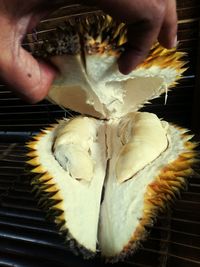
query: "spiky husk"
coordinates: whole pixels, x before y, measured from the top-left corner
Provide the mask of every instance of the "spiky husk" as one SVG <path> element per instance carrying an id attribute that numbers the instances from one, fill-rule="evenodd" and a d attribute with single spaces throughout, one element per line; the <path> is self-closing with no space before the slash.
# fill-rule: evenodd
<path id="1" fill-rule="evenodd" d="M 172 207 L 176 199 L 181 197 L 181 191 L 186 190 L 187 186 L 187 178 L 192 175 L 194 171 L 194 167 L 199 161 L 199 153 L 196 149 L 199 145 L 199 143 L 190 141 L 194 136 L 184 133 L 182 137 L 184 141 L 185 152 L 181 153 L 178 158 L 174 161 L 163 167 L 160 172 L 155 178 L 154 182 L 148 185 L 146 192 L 144 196 L 144 206 L 143 215 L 141 218 L 140 223 L 133 235 L 129 243 L 125 246 L 120 254 L 114 257 L 108 258 L 105 261 L 115 263 L 124 259 L 133 254 L 139 249 L 142 244 L 142 242 L 146 240 L 149 234 L 149 228 L 153 227 L 154 223 L 157 219 L 157 215 L 161 212 L 161 213 L 165 212 Z M 174 126 L 181 131 L 186 132 L 188 131 L 178 126 Z"/>
<path id="2" fill-rule="evenodd" d="M 124 50 L 127 43 L 127 26 L 123 23 L 117 22 L 107 15 L 99 14 L 91 15 L 87 17 L 72 18 L 67 20 L 57 27 L 56 31 L 45 35 L 45 39 L 37 43 L 31 48 L 33 54 L 40 57 L 47 58 L 57 55 L 62 55 L 66 54 L 71 55 L 75 55 L 83 52 L 90 55 L 93 54 L 103 54 L 119 56 Z M 147 68 L 152 65 L 159 66 L 163 68 L 169 66 L 179 70 L 179 74 L 184 72 L 183 66 L 187 63 L 180 59 L 186 54 L 183 52 L 177 52 L 176 48 L 170 49 L 171 50 L 165 49 L 157 43 L 152 47 L 143 63 L 137 66 Z"/>
<path id="3" fill-rule="evenodd" d="M 107 258 L 106 261 L 111 262 L 116 262 L 125 258 L 136 251 L 140 246 L 141 242 L 145 240 L 148 235 L 146 228 L 153 226 L 155 220 L 159 212 L 163 211 L 171 205 L 177 197 L 180 197 L 180 191 L 186 187 L 187 183 L 187 177 L 193 174 L 192 166 L 199 160 L 197 158 L 198 154 L 195 150 L 198 144 L 189 140 L 194 136 L 185 133 L 187 131 L 177 126 L 176 128 L 183 132 L 182 137 L 184 141 L 185 152 L 179 155 L 179 157 L 174 161 L 163 167 L 152 183 L 148 185 L 144 199 L 144 206 L 143 215 L 141 218 L 139 226 L 136 228 L 130 241 L 123 249 L 121 253 L 111 258 Z M 59 231 L 64 238 L 66 244 L 72 251 L 75 255 L 81 255 L 86 259 L 93 257 L 96 254 L 86 249 L 77 242 L 70 233 L 69 229 L 65 228 L 65 220 L 63 214 L 64 212 L 61 207 L 62 200 L 59 194 L 59 190 L 53 182 L 53 178 L 51 174 L 40 165 L 39 156 L 36 149 L 37 142 L 46 134 L 54 129 L 57 125 L 52 125 L 41 132 L 41 133 L 34 137 L 34 140 L 29 142 L 27 146 L 30 150 L 27 156 L 31 159 L 26 162 L 33 167 L 34 167 L 31 172 L 36 174 L 32 181 L 33 190 L 37 199 L 39 199 L 38 206 L 47 212 L 47 218 L 55 222 Z"/>
<path id="4" fill-rule="evenodd" d="M 114 21 L 111 17 L 104 15 L 94 15 L 86 17 L 70 19 L 58 27 L 56 31 L 45 35 L 43 40 L 35 44 L 32 50 L 33 54 L 40 57 L 46 58 L 59 69 L 60 74 L 54 82 L 48 95 L 48 100 L 58 104 L 61 108 L 70 108 L 82 114 L 88 115 L 96 118 L 107 119 L 113 117 L 118 117 L 126 115 L 126 112 L 132 112 L 140 109 L 152 99 L 159 97 L 162 93 L 166 93 L 166 102 L 167 98 L 167 90 L 173 88 L 181 77 L 186 68 L 184 67 L 186 63 L 183 59 L 185 54 L 174 49 L 168 50 L 162 47 L 157 43 L 151 48 L 147 57 L 135 70 L 125 77 L 117 69 L 117 59 L 125 49 L 127 41 L 127 25 Z M 150 88 L 148 93 L 144 93 L 144 96 L 140 98 L 138 93 L 132 95 L 130 88 L 131 84 L 137 88 L 137 81 L 144 76 L 149 83 Z M 136 105 L 129 103 L 129 96 L 136 99 Z M 73 91 L 76 94 L 78 107 L 71 96 Z M 151 83 L 155 76 L 156 89 L 152 90 Z M 103 86 L 108 86 L 110 90 L 101 90 Z M 107 99 L 106 92 L 110 93 L 108 101 Z M 147 92 L 143 83 L 144 92 Z M 122 89 L 118 88 L 121 83 Z M 76 76 L 72 74 L 76 71 Z M 116 80 L 116 86 L 113 85 Z M 63 93 L 61 97 L 61 89 Z"/>
<path id="5" fill-rule="evenodd" d="M 53 56 L 66 54 L 71 55 L 75 55 L 84 51 L 90 54 L 102 53 L 118 54 L 123 51 L 123 47 L 126 42 L 126 34 L 127 30 L 124 24 L 115 22 L 111 17 L 104 15 L 91 15 L 87 17 L 72 18 L 67 20 L 58 26 L 55 32 L 52 32 L 46 35 L 44 39 L 40 42 L 34 44 L 34 46 L 30 48 L 35 56 L 47 58 Z"/>
<path id="6" fill-rule="evenodd" d="M 33 141 L 28 142 L 26 146 L 30 151 L 26 155 L 30 158 L 27 162 L 28 165 L 32 166 L 31 171 L 34 174 L 31 182 L 32 188 L 32 192 L 33 192 L 38 203 L 39 208 L 40 208 L 46 212 L 46 218 L 56 224 L 58 230 L 61 234 L 64 240 L 63 240 L 67 247 L 76 255 L 81 255 L 85 259 L 89 259 L 95 256 L 95 253 L 87 249 L 77 242 L 72 235 L 65 225 L 65 220 L 63 215 L 64 213 L 61 206 L 62 201 L 65 201 L 61 197 L 59 193 L 59 188 L 53 182 L 53 178 L 51 174 L 40 165 L 39 156 L 37 152 L 36 146 L 37 142 L 46 134 L 54 129 L 57 124 L 54 124 L 49 127 L 45 128 L 42 132 L 37 135 L 33 137 Z"/>
<path id="7" fill-rule="evenodd" d="M 66 21 L 63 25 L 59 26 L 54 34 L 51 33 L 42 43 L 33 47 L 33 54 L 40 57 L 47 58 L 62 54 L 74 55 L 81 54 L 83 61 L 85 56 L 94 54 L 113 56 L 119 57 L 121 53 L 124 49 L 127 41 L 127 29 L 125 25 L 121 23 L 117 23 L 108 16 L 102 15 L 93 16 L 70 20 Z M 149 185 L 144 198 L 145 206 L 141 220 L 129 243 L 123 249 L 121 253 L 113 258 L 109 258 L 108 261 L 115 262 L 124 258 L 128 255 L 133 253 L 139 246 L 141 241 L 145 239 L 147 235 L 146 227 L 152 226 L 158 212 L 165 209 L 179 194 L 180 190 L 186 186 L 186 177 L 192 173 L 191 167 L 195 160 L 196 154 L 193 150 L 197 144 L 189 142 L 190 137 L 186 134 L 182 136 L 185 141 L 186 152 L 179 155 L 178 159 L 164 167 L 155 178 L 154 182 Z M 27 155 L 32 159 L 27 162 L 35 168 L 31 172 L 38 174 L 33 180 L 33 185 L 36 195 L 39 199 L 39 205 L 45 210 L 58 226 L 59 230 L 65 238 L 66 242 L 75 254 L 81 254 L 87 259 L 95 254 L 89 252 L 78 244 L 65 226 L 65 222 L 61 206 L 62 200 L 59 194 L 59 190 L 53 182 L 53 177 L 40 163 L 36 148 L 37 141 L 42 137 L 48 132 L 53 130 L 56 125 L 53 125 L 34 138 L 36 141 L 32 141 L 27 145 L 31 150 Z M 156 43 L 151 49 L 148 56 L 143 63 L 138 66 L 138 68 L 148 68 L 152 66 L 156 66 L 162 68 L 170 67 L 175 69 L 177 73 L 177 81 L 184 71 L 185 62 L 181 60 L 185 53 L 178 52 L 174 49 L 169 50 L 165 49 Z M 175 82 L 169 86 L 175 86 Z"/>

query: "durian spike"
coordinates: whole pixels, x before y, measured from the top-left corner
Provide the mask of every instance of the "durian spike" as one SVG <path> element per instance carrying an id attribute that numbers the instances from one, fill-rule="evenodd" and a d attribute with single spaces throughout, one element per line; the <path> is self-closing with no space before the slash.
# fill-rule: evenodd
<path id="1" fill-rule="evenodd" d="M 32 159 L 27 161 L 27 163 L 33 166 L 38 166 L 40 164 L 39 159 L 38 157 L 34 157 L 36 158 L 32 158 Z"/>
<path id="2" fill-rule="evenodd" d="M 38 155 L 37 151 L 30 151 L 32 152 L 28 152 L 27 155 L 29 157 L 33 158 L 37 156 L 38 156 Z"/>
<path id="3" fill-rule="evenodd" d="M 190 160 L 188 163 L 188 158 L 192 159 L 193 156 L 197 155 L 197 152 L 191 150 L 195 147 L 190 144 L 190 148 L 187 152 L 183 152 L 178 159 L 171 163 L 166 167 L 161 170 L 155 181 L 148 186 L 145 196 L 144 205 L 143 215 L 139 225 L 133 235 L 131 240 L 128 245 L 123 248 L 123 252 L 118 256 L 108 261 L 115 262 L 123 258 L 130 251 L 134 251 L 135 247 L 138 247 L 137 240 L 140 242 L 145 239 L 146 233 L 146 227 L 152 225 L 154 220 L 159 212 L 164 210 L 169 207 L 167 206 L 174 201 L 175 197 L 180 197 L 180 190 L 185 187 L 187 183 L 185 177 L 192 174 L 192 166 L 195 160 Z M 182 165 L 179 165 L 180 160 L 189 168 L 182 171 Z M 176 170 L 174 173 L 174 166 L 176 166 Z"/>

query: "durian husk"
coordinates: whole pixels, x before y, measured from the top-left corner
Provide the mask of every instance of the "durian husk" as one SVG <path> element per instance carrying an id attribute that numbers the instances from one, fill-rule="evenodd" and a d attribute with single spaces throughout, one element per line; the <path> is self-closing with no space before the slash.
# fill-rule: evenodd
<path id="1" fill-rule="evenodd" d="M 189 134 L 187 130 L 174 125 L 170 125 L 171 136 L 173 140 L 169 141 L 171 146 L 155 160 L 149 164 L 130 179 L 119 185 L 115 181 L 114 167 L 116 160 L 116 153 L 119 149 L 117 143 L 114 143 L 115 155 L 110 158 L 109 179 L 105 181 L 105 191 L 101 209 L 99 235 L 100 245 L 102 254 L 108 261 L 115 262 L 122 260 L 128 255 L 132 254 L 140 247 L 141 241 L 145 240 L 148 235 L 149 226 L 153 226 L 159 212 L 166 211 L 180 194 L 181 191 L 187 187 L 187 179 L 193 172 L 192 167 L 199 162 L 198 157 L 198 153 L 194 150 L 199 144 L 191 141 L 193 136 Z M 111 131 L 111 140 L 115 138 Z M 180 149 L 176 150 L 179 145 L 176 143 L 180 143 Z M 133 227 L 131 230 L 130 223 L 132 222 Z M 173 132 L 175 135 L 173 138 Z"/>
<path id="2" fill-rule="evenodd" d="M 97 167 L 95 161 L 93 166 L 96 166 L 92 180 L 76 179 L 58 163 L 55 157 L 53 149 L 55 135 L 58 133 L 59 128 L 69 123 L 69 120 L 65 119 L 52 126 L 45 129 L 38 135 L 34 137 L 34 141 L 29 142 L 27 146 L 31 151 L 27 154 L 30 159 L 27 163 L 34 167 L 31 171 L 35 176 L 32 183 L 37 199 L 39 199 L 39 206 L 47 212 L 48 218 L 51 218 L 58 226 L 59 230 L 65 238 L 68 247 L 76 254 L 82 254 L 84 258 L 89 258 L 95 255 L 96 249 L 98 220 L 101 196 L 101 192 L 103 185 L 103 179 L 105 175 L 104 166 L 104 149 L 94 140 L 95 144 L 91 151 L 93 160 L 96 152 L 101 163 L 100 162 Z M 104 139 L 104 128 L 101 122 L 97 122 L 97 124 L 99 131 L 97 139 L 101 145 Z M 66 203 L 66 198 L 71 201 L 71 206 Z M 80 168 L 78 164 L 81 160 L 77 157 L 77 167 Z M 76 224 L 80 225 L 77 234 L 75 230 L 77 228 Z M 87 210 L 87 205 L 92 207 Z M 85 119 L 93 121 L 93 119 Z"/>
<path id="3" fill-rule="evenodd" d="M 117 66 L 117 60 L 123 50 L 127 40 L 126 35 L 127 31 L 125 25 L 116 22 L 108 16 L 101 15 L 77 20 L 70 20 L 63 26 L 58 29 L 56 36 L 52 36 L 41 45 L 35 47 L 33 52 L 38 56 L 48 58 L 60 70 L 60 74 L 53 85 L 48 96 L 50 101 L 59 105 L 63 108 L 69 108 L 79 112 L 96 118 L 108 120 L 111 119 L 119 120 L 124 116 L 131 112 L 136 112 L 144 105 L 154 98 L 158 97 L 163 93 L 167 94 L 167 90 L 172 88 L 181 77 L 186 68 L 184 67 L 186 62 L 182 60 L 185 54 L 181 52 L 177 52 L 175 48 L 170 50 L 165 49 L 158 44 L 153 46 L 144 62 L 137 67 L 130 75 L 124 76 L 119 73 Z M 140 218 L 138 226 L 134 230 L 128 242 L 118 252 L 111 255 L 103 250 L 103 256 L 109 261 L 115 262 L 124 258 L 128 255 L 133 253 L 147 236 L 147 227 L 152 226 L 159 211 L 164 210 L 180 194 L 180 190 L 186 186 L 187 182 L 187 176 L 192 175 L 192 166 L 196 161 L 197 154 L 194 150 L 197 144 L 190 141 L 192 137 L 183 129 L 177 126 L 173 126 L 180 131 L 180 137 L 184 145 L 184 149 L 173 162 L 169 162 L 164 165 L 155 176 L 153 180 L 148 186 L 144 195 L 143 212 Z M 67 215 L 62 207 L 64 199 L 60 194 L 60 189 L 54 182 L 53 175 L 41 163 L 37 148 L 38 142 L 57 127 L 57 124 L 47 128 L 34 138 L 34 141 L 29 142 L 27 146 L 30 150 L 27 157 L 30 157 L 28 164 L 34 167 L 32 171 L 36 176 L 33 181 L 33 185 L 40 204 L 51 216 L 74 253 L 82 254 L 85 259 L 95 255 L 96 251 L 92 251 L 80 244 L 79 240 L 75 239 L 67 225 L 66 219 Z M 130 89 L 123 90 L 128 94 L 123 99 L 123 103 L 116 108 L 119 112 L 112 112 L 107 103 L 102 103 L 106 98 L 106 87 L 99 93 L 97 89 L 98 85 L 105 78 L 113 82 L 117 81 L 125 84 Z M 66 35 L 70 45 L 64 48 L 59 44 L 58 39 Z M 107 159 L 108 161 L 110 151 L 107 143 Z M 106 187 L 106 181 L 109 177 L 109 173 L 105 177 L 104 187 Z M 105 93 L 101 99 L 100 95 L 101 92 Z M 105 173 L 110 168 L 105 166 Z M 97 67 L 101 61 L 102 68 Z M 83 91 L 83 84 L 87 86 Z M 77 84 L 77 80 L 82 81 Z M 156 83 L 156 89 L 153 87 Z M 114 96 L 118 95 L 116 91 Z M 113 91 L 113 87 L 109 90 Z M 142 89 L 143 95 L 140 93 Z"/>
<path id="4" fill-rule="evenodd" d="M 197 161 L 197 152 L 194 150 L 198 144 L 190 141 L 193 136 L 186 133 L 187 131 L 177 126 L 173 126 L 180 131 L 184 146 L 184 151 L 179 155 L 177 159 L 163 166 L 159 173 L 154 177 L 153 181 L 148 186 L 144 198 L 144 204 L 143 213 L 136 229 L 133 229 L 133 233 L 128 243 L 121 249 L 120 253 L 111 256 L 103 251 L 103 255 L 106 259 L 106 261 L 115 262 L 122 260 L 139 248 L 142 241 L 146 239 L 148 233 L 146 229 L 147 227 L 152 226 L 157 216 L 158 212 L 163 211 L 173 203 L 176 198 L 180 196 L 180 191 L 186 187 L 187 183 L 187 177 L 193 174 L 192 167 Z M 41 165 L 40 158 L 37 149 L 38 142 L 48 133 L 54 130 L 58 125 L 54 125 L 44 130 L 38 135 L 34 137 L 34 141 L 29 142 L 27 146 L 31 151 L 27 154 L 30 159 L 27 163 L 32 166 L 33 166 L 32 173 L 36 174 L 32 182 L 35 193 L 36 191 L 36 196 L 39 200 L 39 206 L 47 212 L 48 217 L 56 223 L 60 232 L 63 234 L 67 245 L 76 255 L 81 254 L 86 259 L 95 256 L 96 251 L 90 251 L 80 244 L 71 234 L 66 222 L 67 215 L 62 207 L 62 202 L 65 201 L 59 193 L 60 188 L 53 182 L 53 175 Z M 99 244 L 99 248 L 101 251 L 101 241 Z M 106 180 L 104 185 L 106 188 Z"/>
<path id="5" fill-rule="evenodd" d="M 30 165 L 34 167 L 31 171 L 34 175 L 31 182 L 32 186 L 32 190 L 38 203 L 39 208 L 40 208 L 46 212 L 46 216 L 47 220 L 54 222 L 56 225 L 58 230 L 61 234 L 64 242 L 69 249 L 76 255 L 82 255 L 83 259 L 88 259 L 94 257 L 95 253 L 87 249 L 78 242 L 70 233 L 66 226 L 66 222 L 64 214 L 64 211 L 62 207 L 62 203 L 64 200 L 61 195 L 59 191 L 60 191 L 57 185 L 53 181 L 53 175 L 46 170 L 40 166 L 39 157 L 37 152 L 36 145 L 35 141 L 32 141 L 27 144 L 27 147 L 31 150 L 26 155 L 31 159 L 26 162 Z M 34 137 L 35 140 L 39 141 L 43 136 L 54 128 L 54 124 L 52 127 L 45 128 L 41 133 Z"/>
<path id="6" fill-rule="evenodd" d="M 144 241 L 148 238 L 149 232 L 149 228 L 153 227 L 159 213 L 165 213 L 167 210 L 172 208 L 177 198 L 181 198 L 181 191 L 186 190 L 187 186 L 187 178 L 191 176 L 194 172 L 192 167 L 198 162 L 196 158 L 198 153 L 193 150 L 194 147 L 198 146 L 198 144 L 195 144 L 189 141 L 185 142 L 185 146 L 191 148 L 191 151 L 186 152 L 181 154 L 178 159 L 173 162 L 167 166 L 162 169 L 157 177 L 156 175 L 155 181 L 149 185 L 144 198 L 144 208 L 143 215 L 141 218 L 139 226 L 135 230 L 128 244 L 124 246 L 122 252 L 118 255 L 111 257 L 106 258 L 106 262 L 112 262 L 114 263 L 123 260 L 129 256 L 135 253 L 135 251 L 139 249 Z"/>
<path id="7" fill-rule="evenodd" d="M 68 108 L 86 115 L 101 119 L 120 118 L 128 113 L 137 111 L 152 99 L 159 97 L 162 93 L 166 93 L 167 99 L 167 91 L 174 87 L 184 71 L 186 62 L 182 59 L 186 53 L 178 52 L 175 48 L 168 50 L 157 43 L 152 47 L 146 59 L 133 71 L 128 75 L 124 75 L 119 72 L 117 64 L 117 60 L 125 48 L 127 41 L 127 28 L 125 24 L 114 21 L 111 17 L 104 15 L 95 15 L 90 17 L 69 20 L 57 29 L 56 33 L 49 35 L 49 38 L 44 40 L 42 44 L 33 48 L 33 53 L 41 57 L 48 58 L 57 68 L 60 72 L 49 92 L 47 99 L 65 109 Z M 141 87 L 143 93 L 141 94 Z"/>

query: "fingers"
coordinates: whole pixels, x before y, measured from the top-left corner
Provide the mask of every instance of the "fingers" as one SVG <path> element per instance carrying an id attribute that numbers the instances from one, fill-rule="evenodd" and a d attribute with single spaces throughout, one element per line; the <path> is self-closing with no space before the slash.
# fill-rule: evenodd
<path id="1" fill-rule="evenodd" d="M 157 40 L 166 48 L 171 48 L 176 45 L 177 20 L 176 9 L 176 0 L 133 0 L 135 1 L 129 0 L 96 0 L 95 2 L 100 5 L 103 9 L 117 19 L 125 22 L 129 25 L 128 32 L 128 43 L 124 53 L 122 55 L 119 60 L 119 69 L 123 74 L 127 74 L 135 68 L 139 64 L 143 61 L 151 47 Z"/>
<path id="2" fill-rule="evenodd" d="M 8 59 L 1 64 L 1 73 L 5 81 L 10 84 L 19 95 L 24 99 L 33 103 L 37 102 L 43 99 L 47 94 L 51 84 L 56 74 L 55 70 L 45 63 L 41 62 L 37 62 L 30 54 L 21 48 L 20 47 L 19 53 L 15 53 Z"/>
<path id="3" fill-rule="evenodd" d="M 133 70 L 139 64 L 144 60 L 153 44 L 158 40 L 164 47 L 169 48 L 176 46 L 177 40 L 177 23 L 176 4 L 176 0 L 166 0 L 166 6 L 163 6 L 163 12 L 159 12 L 159 8 L 154 10 L 156 12 L 151 11 L 153 15 L 152 17 L 145 17 L 148 19 L 142 21 L 138 24 L 139 23 L 134 23 L 129 27 L 128 40 L 128 48 L 119 60 L 119 69 L 123 74 L 127 74 Z"/>
<path id="4" fill-rule="evenodd" d="M 176 1 L 174 0 L 168 0 L 164 19 L 162 24 L 161 31 L 160 31 L 158 39 L 161 44 L 165 47 L 168 48 L 172 48 L 176 46 L 177 42 L 177 18 L 176 5 Z"/>
<path id="5" fill-rule="evenodd" d="M 24 17 L 19 20 L 12 21 L 5 16 L 0 16 L 0 25 L 2 26 L 2 30 L 0 32 L 0 74 L 1 78 L 11 85 L 13 90 L 14 90 L 23 98 L 29 101 L 34 102 L 40 101 L 42 99 L 46 96 L 52 82 L 55 77 L 56 73 L 53 67 L 42 62 L 38 62 L 31 54 L 24 50 L 21 46 L 21 41 L 31 21 L 31 16 Z"/>
<path id="6" fill-rule="evenodd" d="M 128 43 L 125 51 L 121 56 L 119 60 L 119 69 L 123 74 L 127 74 L 143 61 L 154 42 L 158 39 L 163 46 L 170 48 L 175 45 L 176 41 L 177 22 L 176 9 L 176 4 L 175 0 L 133 0 L 98 0 L 93 1 L 118 20 L 128 23 Z M 42 62 L 38 62 L 27 52 L 21 47 L 20 43 L 25 33 L 36 25 L 44 12 L 42 6 L 46 7 L 47 1 L 31 0 L 32 6 L 37 7 L 37 15 L 32 19 L 22 23 L 18 23 L 19 29 L 15 32 L 16 24 L 12 25 L 3 20 L 2 15 L 0 18 L 0 23 L 2 30 L 0 33 L 0 52 L 0 75 L 9 83 L 13 85 L 18 93 L 26 99 L 35 102 L 40 100 L 45 97 L 52 82 L 57 72 L 50 66 Z M 20 16 L 30 13 L 29 5 L 24 5 L 27 9 L 20 9 L 19 15 L 15 16 L 16 22 Z M 9 10 L 12 19 L 12 13 L 6 4 L 6 18 Z M 57 0 L 56 5 L 60 5 L 63 0 Z M 89 0 L 81 1 L 87 3 L 92 2 Z M 12 7 L 17 5 L 8 5 Z"/>
<path id="7" fill-rule="evenodd" d="M 143 22 L 142 20 L 142 22 L 129 26 L 128 33 L 128 45 L 125 51 L 121 56 L 119 59 L 118 63 L 119 65 L 119 69 L 121 73 L 126 74 L 130 73 L 139 64 L 144 60 L 148 53 L 150 48 L 151 48 L 157 38 L 158 34 L 160 30 L 160 26 L 159 23 L 153 24 L 155 23 L 150 23 L 149 21 Z"/>
<path id="8" fill-rule="evenodd" d="M 3 79 L 12 86 L 19 95 L 25 99 L 33 102 L 37 102 L 45 97 L 56 74 L 56 71 L 50 66 L 44 63 L 40 62 L 33 58 L 31 54 L 30 54 L 21 47 L 21 40 L 23 36 L 29 22 L 29 18 L 24 18 L 19 21 L 15 23 L 11 23 L 7 18 L 1 17 L 0 20 L 0 25 L 2 26 L 2 30 L 0 32 L 0 40 L 1 38 L 0 47 L 0 74 Z"/>

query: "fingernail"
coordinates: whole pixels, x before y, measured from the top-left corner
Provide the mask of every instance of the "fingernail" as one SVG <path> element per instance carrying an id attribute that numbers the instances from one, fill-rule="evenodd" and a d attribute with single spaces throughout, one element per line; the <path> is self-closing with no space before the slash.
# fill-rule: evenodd
<path id="1" fill-rule="evenodd" d="M 174 48 L 177 46 L 177 35 L 176 35 L 172 43 L 171 47 Z"/>
<path id="2" fill-rule="evenodd" d="M 122 55 L 118 60 L 118 62 L 119 70 L 122 74 L 127 75 L 136 68 L 137 64 L 137 62 L 133 56 L 134 55 L 129 55 L 132 53 L 127 53 L 127 51 L 124 55 L 123 53 Z"/>

